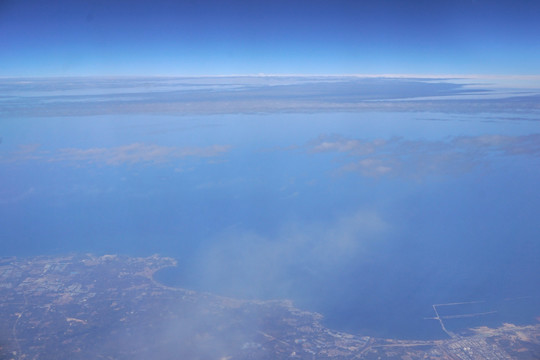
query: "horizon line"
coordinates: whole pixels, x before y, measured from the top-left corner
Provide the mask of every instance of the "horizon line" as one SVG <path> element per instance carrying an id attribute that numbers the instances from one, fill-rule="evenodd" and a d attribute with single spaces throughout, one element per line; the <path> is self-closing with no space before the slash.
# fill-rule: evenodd
<path id="1" fill-rule="evenodd" d="M 520 79 L 524 80 L 529 79 L 536 79 L 540 80 L 540 75 L 536 74 L 514 74 L 440 74 L 421 74 L 399 73 L 365 74 L 346 73 L 340 74 L 319 74 L 315 73 L 311 74 L 283 73 L 256 73 L 252 74 L 211 74 L 197 75 L 151 74 L 125 75 L 127 74 L 117 75 L 106 74 L 100 75 L 95 74 L 93 75 L 0 75 L 0 79 L 34 79 L 39 78 L 43 79 L 64 78 L 160 78 L 221 78 L 248 77 L 252 78 L 289 77 L 307 78 L 312 77 L 343 77 L 366 78 L 411 78 L 434 79 Z"/>

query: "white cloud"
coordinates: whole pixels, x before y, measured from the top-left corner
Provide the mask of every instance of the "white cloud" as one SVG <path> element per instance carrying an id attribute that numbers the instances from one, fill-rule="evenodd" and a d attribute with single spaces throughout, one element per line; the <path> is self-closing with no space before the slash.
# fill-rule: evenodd
<path id="1" fill-rule="evenodd" d="M 465 136 L 456 137 L 446 141 L 406 140 L 402 138 L 380 139 L 371 141 L 356 139 L 350 139 L 335 135 L 331 136 L 322 136 L 308 144 L 307 149 L 308 153 L 333 152 L 347 155 L 347 159 L 354 159 L 340 168 L 340 172 L 356 172 L 368 177 L 377 177 L 389 175 L 406 176 L 416 178 L 427 175 L 446 175 L 466 172 L 478 166 L 487 164 L 493 160 L 493 156 L 500 155 L 514 156 L 519 155 L 540 156 L 540 134 L 534 134 L 522 136 L 506 136 L 496 135 Z"/>
<path id="2" fill-rule="evenodd" d="M 275 237 L 266 237 L 238 226 L 230 229 L 216 238 L 211 245 L 203 248 L 196 266 L 196 276 L 204 288 L 220 289 L 226 292 L 256 296 L 275 295 L 294 285 L 290 284 L 292 271 L 298 271 L 315 276 L 334 271 L 352 261 L 359 262 L 365 260 L 371 246 L 378 244 L 388 233 L 390 226 L 375 210 L 360 210 L 340 217 L 332 221 L 316 223 L 292 223 L 282 228 Z"/>
<path id="3" fill-rule="evenodd" d="M 4 162 L 8 162 L 34 160 L 42 160 L 51 162 L 88 163 L 104 164 L 114 166 L 139 163 L 148 164 L 166 163 L 179 158 L 189 157 L 208 158 L 219 156 L 229 151 L 231 147 L 227 145 L 214 145 L 203 147 L 190 147 L 162 146 L 154 144 L 138 143 L 134 143 L 126 145 L 114 147 L 85 148 L 63 148 L 56 151 L 47 152 L 39 151 L 39 145 L 24 145 L 20 146 L 20 150 L 13 152 L 3 157 Z"/>
<path id="4" fill-rule="evenodd" d="M 363 155 L 372 153 L 387 143 L 385 140 L 362 141 L 355 139 L 349 139 L 335 135 L 330 137 L 322 136 L 313 142 L 310 151 L 315 153 L 320 152 L 329 152 L 333 151 L 349 153 L 356 155 Z"/>
<path id="5" fill-rule="evenodd" d="M 510 155 L 526 154 L 536 156 L 540 156 L 540 134 L 529 134 L 531 135 L 517 136 L 489 135 L 478 136 L 474 137 L 470 136 L 464 136 L 455 138 L 453 142 L 458 146 L 473 148 L 477 150 L 490 151 L 498 151 Z"/>
<path id="6" fill-rule="evenodd" d="M 341 168 L 345 171 L 358 171 L 365 176 L 376 177 L 388 174 L 392 172 L 393 168 L 388 163 L 384 163 L 383 160 L 376 159 L 370 158 L 366 158 L 354 163 L 350 163 Z"/>
<path id="7" fill-rule="evenodd" d="M 42 144 L 24 144 L 18 146 L 18 149 L 9 153 L 3 154 L 5 155 L 0 154 L 0 162 L 8 162 L 6 163 L 21 161 L 34 160 L 38 160 L 42 158 L 46 153 L 40 150 Z"/>
<path id="8" fill-rule="evenodd" d="M 17 203 L 26 199 L 31 196 L 35 193 L 35 189 L 34 187 L 30 187 L 30 188 L 23 192 L 18 194 L 0 194 L 0 204 L 12 204 Z"/>
<path id="9" fill-rule="evenodd" d="M 380 216 L 376 211 L 362 210 L 341 217 L 331 224 L 318 225 L 313 233 L 309 234 L 310 238 L 305 245 L 307 245 L 305 251 L 309 251 L 315 261 L 314 265 L 333 266 L 340 262 L 355 258 L 373 241 L 377 240 L 388 230 L 389 226 Z"/>

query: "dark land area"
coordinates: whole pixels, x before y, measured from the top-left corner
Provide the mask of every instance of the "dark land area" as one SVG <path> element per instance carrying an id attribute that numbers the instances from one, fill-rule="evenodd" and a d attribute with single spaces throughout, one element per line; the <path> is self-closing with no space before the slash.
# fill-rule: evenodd
<path id="1" fill-rule="evenodd" d="M 0 359 L 290 359 L 540 359 L 540 324 L 521 326 L 506 324 L 499 328 L 476 328 L 460 334 L 451 333 L 448 339 L 421 341 L 386 339 L 355 335 L 328 329 L 321 324 L 322 315 L 295 308 L 290 301 L 283 300 L 269 301 L 241 300 L 178 288 L 168 287 L 154 281 L 153 274 L 159 269 L 176 265 L 175 260 L 155 255 L 145 258 L 110 255 L 101 256 L 85 255 L 71 255 L 59 257 L 5 258 L 0 260 Z"/>

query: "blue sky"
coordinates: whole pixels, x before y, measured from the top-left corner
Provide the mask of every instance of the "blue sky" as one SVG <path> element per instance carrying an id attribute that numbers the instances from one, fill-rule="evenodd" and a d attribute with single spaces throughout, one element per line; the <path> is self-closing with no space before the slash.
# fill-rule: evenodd
<path id="1" fill-rule="evenodd" d="M 540 52 L 540 4 L 535 1 L 418 1 L 186 1 L 8 1 L 0 2 L 0 76 L 97 75 L 188 75 L 282 73 L 319 74 L 383 74 L 394 73 L 429 74 L 539 74 Z"/>

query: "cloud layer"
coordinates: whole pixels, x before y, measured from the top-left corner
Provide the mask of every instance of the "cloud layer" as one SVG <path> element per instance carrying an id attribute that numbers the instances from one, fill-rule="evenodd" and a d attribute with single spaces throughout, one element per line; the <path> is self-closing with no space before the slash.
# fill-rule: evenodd
<path id="1" fill-rule="evenodd" d="M 61 79 L 53 78 L 0 79 L 0 90 L 9 95 L 0 99 L 0 115 L 6 116 L 25 115 L 34 117 L 53 116 L 79 116 L 83 115 L 165 113 L 184 114 L 227 114 L 273 112 L 356 111 L 436 111 L 455 113 L 476 113 L 480 112 L 507 113 L 516 110 L 539 111 L 538 91 L 528 88 L 517 94 L 512 91 L 503 91 L 486 80 L 477 78 L 467 80 L 443 77 L 336 76 L 232 76 L 228 77 L 168 77 L 150 78 L 140 77 L 115 79 L 98 77 Z M 529 79 L 534 85 L 537 78 Z"/>

